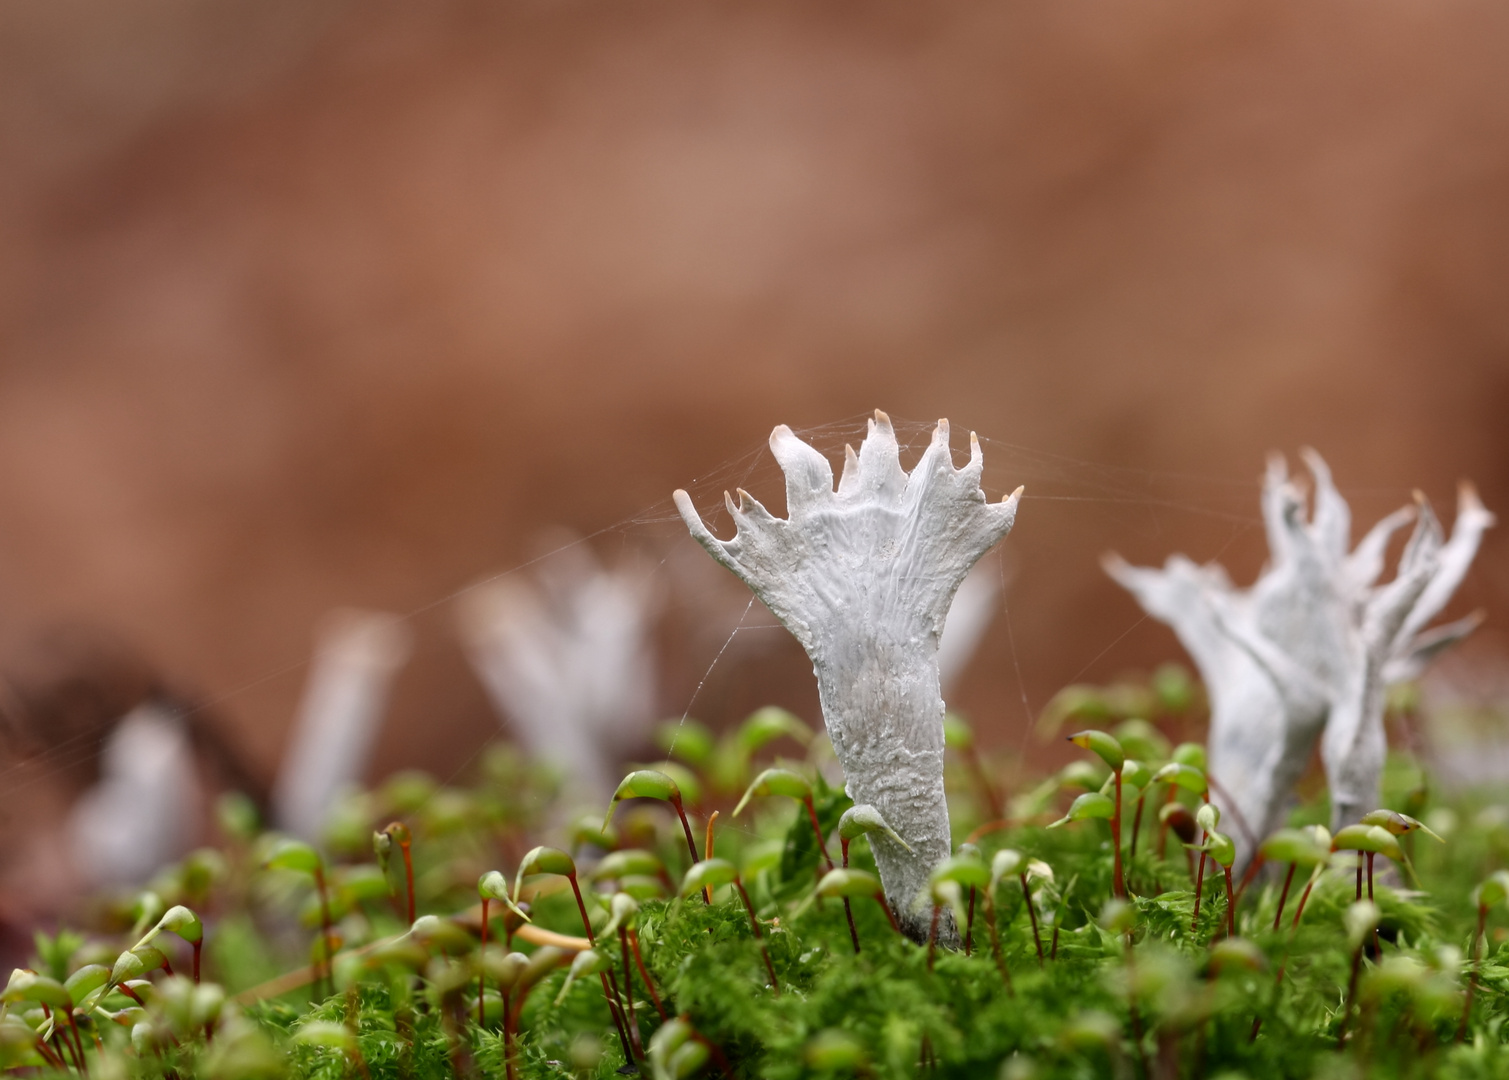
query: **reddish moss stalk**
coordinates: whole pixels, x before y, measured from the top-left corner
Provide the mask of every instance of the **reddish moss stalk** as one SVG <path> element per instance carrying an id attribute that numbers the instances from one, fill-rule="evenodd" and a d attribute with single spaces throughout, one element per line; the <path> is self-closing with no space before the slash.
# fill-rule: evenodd
<path id="1" fill-rule="evenodd" d="M 720 812 L 715 809 L 708 818 L 705 833 L 705 845 L 704 849 L 707 859 L 713 858 L 715 841 L 714 826 Z M 712 896 L 712 886 L 705 886 L 703 892 L 705 904 L 710 905 Z"/>
<path id="2" fill-rule="evenodd" d="M 489 926 L 489 907 L 490 899 L 484 895 L 481 899 L 481 917 L 480 952 L 484 952 L 488 942 Z M 479 976 L 477 1018 L 479 1030 L 485 1028 L 485 1012 L 484 1008 L 485 988 L 485 971 L 479 963 Z"/>
<path id="3" fill-rule="evenodd" d="M 317 862 L 314 868 L 313 875 L 318 895 L 322 937 L 322 953 L 321 978 L 327 982 L 332 980 L 333 936 L 328 900 L 328 894 L 323 866 Z M 328 989 L 333 992 L 333 983 Z M 165 960 L 164 967 L 168 968 Z"/>
<path id="4" fill-rule="evenodd" d="M 1113 845 L 1113 895 L 1120 899 L 1126 896 L 1123 873 L 1121 843 L 1122 829 L 1122 800 L 1123 786 L 1121 773 L 1119 769 L 1114 773 L 1115 803 L 1111 825 Z"/>
<path id="5" fill-rule="evenodd" d="M 1045 958 L 1036 914 L 1029 882 L 1026 872 L 1022 871 L 1019 876 L 1032 929 L 1033 937 L 1040 968 L 1043 966 Z"/>
<path id="6" fill-rule="evenodd" d="M 1146 788 L 1139 793 L 1136 806 L 1129 851 L 1129 858 L 1135 859 L 1143 816 L 1146 793 Z"/>
<path id="7" fill-rule="evenodd" d="M 696 849 L 693 834 L 680 795 L 676 794 L 671 797 L 670 801 L 677 813 L 683 828 L 685 841 L 688 848 L 689 854 L 693 865 L 701 861 Z"/>
<path id="8" fill-rule="evenodd" d="M 624 1020 L 620 1013 L 620 1009 L 611 986 L 607 972 L 600 971 L 599 975 L 604 996 L 609 1006 L 611 1016 L 627 1063 L 632 1064 L 635 1059 Z"/>
<path id="9" fill-rule="evenodd" d="M 1199 854 L 1199 863 L 1196 877 L 1195 894 L 1191 927 L 1191 933 L 1197 932 L 1198 920 L 1203 892 L 1203 882 L 1206 858 L 1206 854 L 1202 849 Z M 1208 841 L 1208 833 L 1202 833 L 1202 845 Z"/>
<path id="10" fill-rule="evenodd" d="M 813 830 L 819 851 L 829 872 L 834 869 L 834 865 L 827 851 L 823 833 L 816 814 L 812 797 L 808 796 L 802 800 L 807 812 L 809 821 Z"/>
<path id="11" fill-rule="evenodd" d="M 1338 1035 L 1338 1049 L 1344 1048 L 1346 1044 L 1349 1020 L 1355 1001 L 1360 972 L 1363 943 L 1359 943 L 1353 955 L 1348 987 Z"/>
<path id="12" fill-rule="evenodd" d="M 1302 917 L 1304 908 L 1318 877 L 1313 874 L 1302 894 L 1296 910 L 1295 916 L 1293 921 L 1292 928 L 1297 929 Z"/>
<path id="13" fill-rule="evenodd" d="M 978 747 L 971 742 L 966 756 L 976 781 L 982 793 L 990 819 L 998 819 L 1004 816 L 1000 795 L 991 781 Z"/>
<path id="14" fill-rule="evenodd" d="M 1231 867 L 1222 866 L 1225 882 L 1227 906 L 1227 937 L 1235 937 L 1234 917 L 1235 905 Z"/>
<path id="15" fill-rule="evenodd" d="M 1481 962 L 1481 942 L 1484 934 L 1488 908 L 1487 904 L 1480 904 L 1478 910 L 1478 921 L 1473 943 L 1472 971 L 1466 992 L 1463 1011 L 1456 1034 L 1456 1042 L 1460 1043 L 1464 1041 L 1469 1021 L 1477 986 L 1479 969 Z"/>
<path id="16" fill-rule="evenodd" d="M 1292 944 L 1303 914 L 1307 901 L 1318 878 L 1318 873 L 1313 873 L 1301 895 L 1291 927 L 1289 942 L 1286 944 L 1284 956 L 1277 970 L 1275 981 L 1275 992 L 1282 983 L 1286 969 L 1288 952 Z M 1250 1041 L 1255 1041 L 1261 1026 L 1261 1017 L 1255 1018 L 1250 1035 Z"/>
<path id="17" fill-rule="evenodd" d="M 49 1063 L 62 1072 L 67 1072 L 67 1064 L 59 1055 L 55 1047 L 51 1046 L 47 1041 L 39 1036 L 34 1035 L 33 1044 Z"/>
<path id="18" fill-rule="evenodd" d="M 1278 930 L 1289 892 L 1297 867 L 1297 863 L 1291 863 L 1285 878 L 1272 928 L 1275 932 Z"/>
<path id="19" fill-rule="evenodd" d="M 999 932 L 997 925 L 996 912 L 993 896 L 987 898 L 987 922 L 990 933 L 993 958 L 996 966 L 1003 979 L 1008 995 L 1014 997 L 1014 989 L 1010 975 L 1002 954 Z"/>
<path id="20" fill-rule="evenodd" d="M 779 995 L 780 989 L 768 948 L 766 943 L 751 901 L 746 890 L 741 881 L 736 879 L 733 883 L 741 898 L 748 913 L 754 935 L 759 943 L 762 956 L 770 978 L 772 987 L 775 994 Z"/>
<path id="21" fill-rule="evenodd" d="M 634 1003 L 632 991 L 632 971 L 630 964 L 627 929 L 621 925 L 618 930 L 621 949 L 621 959 L 625 977 L 624 996 L 624 1006 L 625 1018 L 637 1050 L 641 1050 L 637 1020 L 634 1013 Z"/>
<path id="22" fill-rule="evenodd" d="M 668 1016 L 653 982 L 644 964 L 636 933 L 632 930 L 628 930 L 628 938 L 637 968 L 662 1021 L 668 1020 Z"/>
<path id="23" fill-rule="evenodd" d="M 857 928 L 853 918 L 852 908 L 850 899 L 846 895 L 843 899 L 846 917 L 850 931 L 853 948 L 856 955 L 861 952 Z M 849 840 L 840 837 L 842 865 L 846 870 L 849 865 Z M 890 908 L 886 907 L 887 913 L 890 917 Z M 892 916 L 891 921 L 894 926 L 896 922 Z M 829 865 L 831 870 L 832 865 L 830 860 Z"/>
<path id="24" fill-rule="evenodd" d="M 616 979 L 610 977 L 609 973 L 599 971 L 600 979 L 605 999 L 609 1006 L 627 1063 L 633 1063 L 636 1059 L 631 1047 L 630 1033 L 628 1028 L 629 1018 L 620 1016 L 620 1008 L 617 1000 Z M 594 947 L 596 942 L 595 933 L 587 912 L 576 874 L 571 873 L 566 875 L 573 891 L 585 932 L 590 944 Z"/>

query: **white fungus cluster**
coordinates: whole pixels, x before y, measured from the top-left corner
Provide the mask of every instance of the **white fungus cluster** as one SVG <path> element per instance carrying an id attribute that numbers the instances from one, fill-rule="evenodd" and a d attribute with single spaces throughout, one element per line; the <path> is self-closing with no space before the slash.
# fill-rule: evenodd
<path id="1" fill-rule="evenodd" d="M 1435 654 L 1473 630 L 1478 615 L 1427 630 L 1460 584 L 1492 519 L 1470 486 L 1461 487 L 1456 523 L 1449 541 L 1424 498 L 1384 518 L 1352 549 L 1350 511 L 1319 454 L 1307 450 L 1303 455 L 1314 482 L 1314 507 L 1307 520 L 1304 494 L 1290 479 L 1283 457 L 1270 459 L 1261 500 L 1271 559 L 1251 589 L 1236 589 L 1220 565 L 1201 566 L 1178 554 L 1160 570 L 1133 567 L 1111 555 L 1106 569 L 1149 613 L 1171 626 L 1196 663 L 1211 697 L 1209 760 L 1215 798 L 1238 822 L 1239 863 L 1251 857 L 1253 843 L 1281 825 L 1290 795 L 1318 740 L 1332 800 L 1333 830 L 1376 808 L 1387 745 L 1383 720 L 1387 685 L 1417 676 Z M 1390 536 L 1413 519 L 1416 523 L 1391 581 L 1379 584 Z"/>

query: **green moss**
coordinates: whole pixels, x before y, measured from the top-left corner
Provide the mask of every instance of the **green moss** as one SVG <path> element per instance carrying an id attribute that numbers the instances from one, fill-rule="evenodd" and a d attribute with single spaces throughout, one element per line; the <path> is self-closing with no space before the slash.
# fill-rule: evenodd
<path id="1" fill-rule="evenodd" d="M 1299 874 L 1275 931 L 1281 871 L 1261 876 L 1240 897 L 1235 919 L 1244 947 L 1217 946 L 1227 921 L 1225 880 L 1209 865 L 1197 920 L 1189 858 L 1149 808 L 1127 865 L 1132 934 L 1102 928 L 1112 884 L 1109 829 L 1102 820 L 1044 829 L 1074 793 L 1039 790 L 1040 813 L 976 836 L 986 861 L 1003 846 L 1048 863 L 1054 876 L 1031 882 L 1045 959 L 1041 964 L 1020 881 L 1008 876 L 991 906 L 977 897 L 971 953 L 927 949 L 899 936 L 874 900 L 857 896 L 850 904 L 861 951 L 855 955 L 843 903 L 807 901 L 824 865 L 806 815 L 772 801 L 718 830 L 717 854 L 738 864 L 766 849 L 748 884 L 762 924 L 758 942 L 735 890 L 681 900 L 643 898 L 634 924 L 645 964 L 668 1012 L 684 1017 L 712 1049 L 705 1073 L 784 1079 L 831 1077 L 1349 1076 L 1474 1078 L 1506 1075 L 1505 1019 L 1509 1017 L 1509 949 L 1491 920 L 1466 1041 L 1456 1042 L 1476 915 L 1470 892 L 1485 875 L 1509 863 L 1509 808 L 1473 792 L 1432 795 L 1417 762 L 1396 757 L 1385 776 L 1387 804 L 1431 819 L 1449 838 L 1446 845 L 1405 837 L 1422 891 L 1378 860 L 1379 956 L 1365 940 L 1353 1010 L 1345 1017 L 1354 958 L 1343 916 L 1356 897 L 1356 877 L 1344 867 L 1324 876 L 1306 900 L 1302 924 L 1290 930 L 1307 875 Z M 504 1054 L 496 981 L 489 983 L 487 1025 L 476 1024 L 477 954 L 468 933 L 427 957 L 391 951 L 380 964 L 369 949 L 404 932 L 393 899 L 374 893 L 361 836 L 397 817 L 411 826 L 420 912 L 457 913 L 475 904 L 477 876 L 498 866 L 495 851 L 563 839 L 539 834 L 554 782 L 506 751 L 497 751 L 471 787 L 446 788 L 410 774 L 343 807 L 330 872 L 341 947 L 333 990 L 304 984 L 270 997 L 266 981 L 309 962 L 314 899 L 309 880 L 260 869 L 269 840 L 246 837 L 220 857 L 201 852 L 154 879 L 161 904 L 194 903 L 207 923 L 206 977 L 247 998 L 212 1017 L 214 1040 L 170 1004 L 192 991 L 153 972 L 157 994 L 139 1014 L 119 992 L 79 1018 L 96 1078 L 437 1080 L 456 1074 L 503 1076 Z M 514 1046 L 520 1077 L 614 1077 L 626 1062 L 597 974 L 571 980 L 562 966 L 545 974 L 524 999 Z M 116 926 L 38 937 L 35 969 L 61 981 L 85 962 L 113 963 L 140 902 L 104 903 Z M 613 824 L 622 844 L 652 847 L 675 876 L 687 866 L 679 825 L 663 807 L 625 807 Z M 583 933 L 574 897 L 562 878 L 531 878 L 534 923 L 569 936 Z M 25 1031 L 50 1031 L 43 1013 L 20 1000 L 5 1005 L 1 1063 L 42 1073 Z M 649 1047 L 663 1024 L 637 971 L 630 973 L 639 1045 Z M 809 766 L 819 823 L 830 833 L 850 801 Z M 608 901 L 587 879 L 594 852 L 575 851 L 598 933 L 608 921 Z M 983 821 L 969 772 L 957 769 L 958 821 Z M 621 990 L 626 976 L 616 935 L 598 942 Z M 1296 808 L 1294 822 L 1325 819 L 1323 798 Z M 852 866 L 874 869 L 865 840 L 852 846 Z M 187 968 L 182 942 L 163 940 L 180 972 Z M 781 989 L 769 985 L 766 951 Z"/>

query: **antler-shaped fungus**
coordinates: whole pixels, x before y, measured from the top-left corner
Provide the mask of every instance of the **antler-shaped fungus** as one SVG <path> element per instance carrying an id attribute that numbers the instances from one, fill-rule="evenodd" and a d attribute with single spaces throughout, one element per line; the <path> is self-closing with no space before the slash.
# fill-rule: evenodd
<path id="1" fill-rule="evenodd" d="M 458 627 L 468 655 L 498 710 L 509 718 L 519 739 L 533 756 L 554 766 L 572 781 L 567 792 L 581 802 L 602 803 L 614 790 L 617 754 L 634 746 L 653 716 L 655 703 L 653 625 L 657 601 L 649 575 L 636 565 L 605 569 L 584 545 L 566 546 L 538 570 L 534 584 L 513 576 L 489 582 L 462 595 L 458 608 Z"/>
<path id="2" fill-rule="evenodd" d="M 948 421 L 940 419 L 930 444 L 909 476 L 900 466 L 897 440 L 889 418 L 878 410 L 857 455 L 850 446 L 836 492 L 829 461 L 784 425 L 774 428 L 769 444 L 786 477 L 789 519 L 778 519 L 741 489 L 737 505 L 724 493 L 738 532 L 722 542 L 706 528 L 685 491 L 676 491 L 675 502 L 694 538 L 719 562 L 743 580 L 802 644 L 814 664 L 825 722 L 854 801 L 875 805 L 911 849 L 879 837 L 873 846 L 889 905 L 909 935 L 921 941 L 929 927 L 912 902 L 928 887 L 931 868 L 951 853 L 949 822 L 943 787 L 944 707 L 939 688 L 938 642 L 954 593 L 972 565 L 1011 530 L 1021 490 L 991 505 L 979 487 L 983 455 L 972 432 L 969 463 L 956 470 L 950 457 Z"/>
<path id="3" fill-rule="evenodd" d="M 1481 619 L 1476 615 L 1426 631 L 1423 627 L 1442 610 L 1466 574 L 1484 531 L 1495 521 L 1468 484 L 1460 488 L 1457 519 L 1449 542 L 1424 497 L 1379 521 L 1350 552 L 1350 512 L 1320 455 L 1307 449 L 1302 455 L 1314 481 L 1314 510 L 1307 522 L 1304 495 L 1290 479 L 1283 456 L 1270 458 L 1261 501 L 1272 560 L 1249 590 L 1234 589 L 1220 565 L 1199 566 L 1176 554 L 1160 570 L 1132 567 L 1113 555 L 1105 560 L 1106 569 L 1148 612 L 1171 626 L 1200 669 L 1212 699 L 1209 755 L 1214 797 L 1246 827 L 1236 830 L 1242 863 L 1252 856 L 1252 843 L 1279 827 L 1288 795 L 1303 771 L 1318 736 L 1331 795 L 1333 830 L 1350 823 L 1377 805 L 1386 745 L 1383 718 L 1386 685 L 1417 676 L 1438 652 L 1468 634 Z M 1416 524 L 1391 582 L 1376 585 L 1390 536 L 1413 518 Z"/>

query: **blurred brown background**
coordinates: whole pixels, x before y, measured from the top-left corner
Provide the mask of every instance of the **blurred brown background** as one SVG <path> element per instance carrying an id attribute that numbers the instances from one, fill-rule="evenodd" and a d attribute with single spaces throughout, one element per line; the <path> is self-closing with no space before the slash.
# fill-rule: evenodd
<path id="1" fill-rule="evenodd" d="M 1423 487 L 1450 521 L 1457 478 L 1475 478 L 1490 508 L 1509 511 L 1509 120 L 1508 9 L 1497 3 L 838 4 L 355 3 L 307 0 L 49 0 L 0 10 L 0 661 L 25 667 L 50 626 L 101 627 L 198 700 L 258 771 L 270 776 L 297 699 L 316 621 L 336 604 L 414 612 L 418 640 L 373 768 L 455 768 L 498 728 L 455 643 L 445 598 L 468 582 L 533 558 L 550 525 L 593 534 L 599 551 L 649 550 L 688 601 L 664 678 L 664 711 L 722 717 L 775 697 L 817 719 L 810 674 L 793 642 L 728 655 L 692 700 L 744 599 L 687 541 L 666 496 L 688 484 L 709 513 L 727 483 L 782 502 L 762 441 L 776 422 L 791 423 L 836 455 L 876 405 L 915 423 L 943 416 L 986 437 L 986 487 L 1030 491 L 1008 548 L 1010 627 L 998 618 L 958 698 L 996 745 L 1020 739 L 1024 717 L 1062 684 L 1177 655 L 1177 646 L 1097 569 L 1107 547 L 1147 562 L 1179 549 L 1251 576 L 1263 556 L 1256 483 L 1267 451 L 1313 444 L 1328 457 L 1362 527 Z M 1494 532 L 1454 609 L 1487 608 L 1489 652 L 1509 594 L 1509 541 Z"/>

